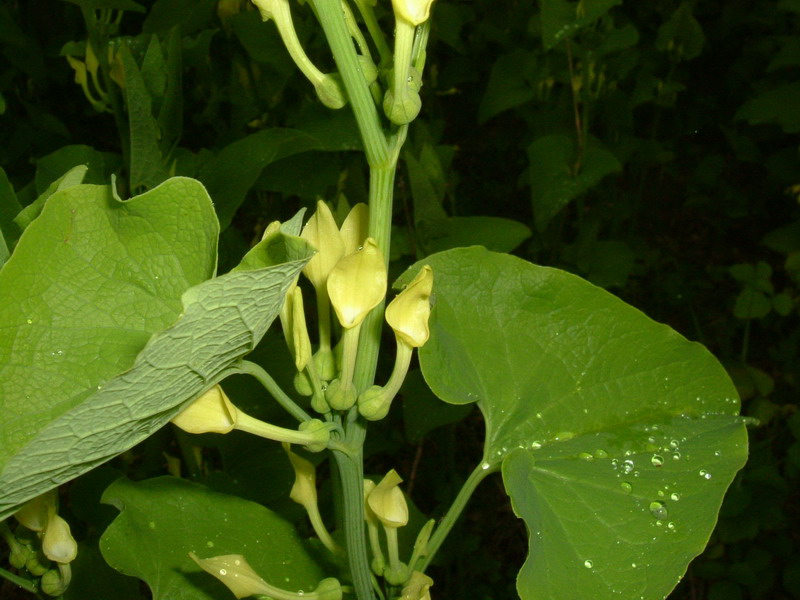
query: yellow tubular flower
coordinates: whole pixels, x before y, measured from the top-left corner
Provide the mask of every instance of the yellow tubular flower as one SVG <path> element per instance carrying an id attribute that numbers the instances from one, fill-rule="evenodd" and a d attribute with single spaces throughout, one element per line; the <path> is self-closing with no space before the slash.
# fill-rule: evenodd
<path id="1" fill-rule="evenodd" d="M 315 467 L 311 462 L 291 451 L 289 444 L 284 443 L 283 447 L 289 458 L 295 473 L 295 480 L 290 493 L 290 499 L 304 507 L 315 532 L 324 545 L 334 554 L 339 548 L 333 540 L 324 524 L 318 507 L 315 476 Z"/>
<path id="2" fill-rule="evenodd" d="M 234 429 L 238 420 L 238 410 L 231 402 L 220 386 L 216 385 L 199 397 L 180 413 L 173 418 L 172 422 L 185 431 L 196 434 L 203 433 L 227 433 Z"/>
<path id="3" fill-rule="evenodd" d="M 298 371 L 303 371 L 311 358 L 311 344 L 305 321 L 304 307 L 301 288 L 296 286 L 293 291 L 293 298 L 291 303 L 292 309 L 292 346 L 294 351 L 295 365 Z"/>
<path id="4" fill-rule="evenodd" d="M 393 9 L 396 17 L 410 23 L 415 26 L 427 21 L 430 15 L 430 11 L 433 0 L 392 0 Z"/>
<path id="5" fill-rule="evenodd" d="M 61 517 L 55 513 L 55 509 L 53 509 L 42 539 L 42 551 L 48 559 L 61 564 L 65 564 L 69 563 L 75 559 L 77 555 L 77 545 L 74 539 L 71 535 L 69 524 Z"/>
<path id="6" fill-rule="evenodd" d="M 245 598 L 256 594 L 267 595 L 273 590 L 250 566 L 242 555 L 226 555 L 202 559 L 190 552 L 189 557 L 205 571 L 218 579 L 238 598 Z"/>
<path id="7" fill-rule="evenodd" d="M 386 528 L 397 528 L 407 525 L 409 516 L 408 507 L 402 491 L 398 486 L 403 480 L 393 468 L 369 494 L 367 500 L 368 506 Z"/>
<path id="8" fill-rule="evenodd" d="M 360 324 L 373 308 L 379 304 L 385 296 L 387 284 L 387 273 L 383 255 L 374 239 L 367 237 L 362 249 L 341 259 L 331 272 L 328 278 L 327 288 L 331 303 L 342 327 L 348 329 Z"/>
<path id="9" fill-rule="evenodd" d="M 344 255 L 348 255 L 357 251 L 363 244 L 368 235 L 369 217 L 369 210 L 367 205 L 363 203 L 357 203 L 350 211 L 342 224 L 340 232 L 344 245 Z"/>
<path id="10" fill-rule="evenodd" d="M 425 265 L 411 282 L 386 308 L 385 316 L 387 323 L 391 326 L 399 340 L 411 347 L 420 347 L 425 344 L 429 337 L 430 298 L 433 284 L 433 272 L 429 265 Z"/>
<path id="11" fill-rule="evenodd" d="M 324 289 L 331 271 L 344 254 L 344 244 L 338 227 L 330 210 L 325 202 L 320 200 L 317 204 L 317 210 L 308 221 L 302 231 L 300 237 L 312 244 L 319 251 L 307 264 L 302 271 L 317 290 Z"/>
<path id="12" fill-rule="evenodd" d="M 418 571 L 413 571 L 408 581 L 402 590 L 402 594 L 399 600 L 432 600 L 429 589 L 433 584 L 433 580 L 426 575 Z"/>
<path id="13" fill-rule="evenodd" d="M 321 580 L 316 589 L 310 592 L 292 592 L 275 587 L 263 580 L 247 562 L 243 556 L 234 554 L 201 559 L 193 553 L 189 553 L 190 558 L 205 571 L 218 579 L 238 598 L 244 598 L 255 595 L 268 596 L 276 600 L 342 600 L 342 591 L 340 583 L 334 578 L 328 578 Z"/>
<path id="14" fill-rule="evenodd" d="M 36 532 L 42 532 L 46 527 L 51 510 L 55 510 L 57 498 L 55 488 L 26 502 L 14 515 L 17 521 L 29 530 Z"/>

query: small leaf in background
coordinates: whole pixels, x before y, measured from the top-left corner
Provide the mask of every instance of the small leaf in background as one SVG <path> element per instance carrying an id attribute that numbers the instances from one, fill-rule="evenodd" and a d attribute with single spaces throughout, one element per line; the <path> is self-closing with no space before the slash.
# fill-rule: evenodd
<path id="1" fill-rule="evenodd" d="M 614 6 L 622 4 L 622 0 L 581 0 L 577 2 L 572 2 L 568 0 L 541 0 L 540 4 L 541 10 L 541 22 L 542 40 L 545 48 L 549 49 L 565 39 L 569 39 L 582 28 L 592 23 L 610 10 Z"/>
<path id="2" fill-rule="evenodd" d="M 119 47 L 125 75 L 125 98 L 129 121 L 130 156 L 129 175 L 129 187 L 132 192 L 151 189 L 166 179 L 167 173 L 164 157 L 159 145 L 161 134 L 159 126 L 153 115 L 153 100 L 141 71 L 135 60 L 127 43 L 121 43 Z M 157 36 L 151 36 L 151 44 L 158 44 Z"/>
<path id="3" fill-rule="evenodd" d="M 587 146 L 577 174 L 573 173 L 577 159 L 574 140 L 565 135 L 557 134 L 536 138 L 527 149 L 530 166 L 529 173 L 535 222 L 538 230 L 542 231 L 556 214 L 570 202 L 596 185 L 607 175 L 621 170 L 622 166 L 615 156 L 596 142 Z"/>
<path id="4" fill-rule="evenodd" d="M 421 225 L 419 231 L 420 236 L 423 240 L 426 253 L 434 253 L 453 248 L 480 245 L 497 252 L 510 252 L 517 248 L 520 244 L 531 236 L 531 230 L 524 224 L 514 220 L 498 217 L 476 216 L 472 217 L 449 217 L 443 222 Z"/>
<path id="5" fill-rule="evenodd" d="M 36 171 L 35 182 L 36 190 L 39 194 L 43 194 L 53 182 L 62 177 L 66 172 L 79 165 L 87 166 L 88 170 L 82 182 L 88 184 L 108 185 L 112 174 L 116 173 L 121 167 L 121 157 L 114 153 L 99 151 L 84 145 L 68 145 L 36 161 Z"/>
<path id="6" fill-rule="evenodd" d="M 216 212 L 223 230 L 229 225 L 236 211 L 244 200 L 245 196 L 258 178 L 265 166 L 280 159 L 305 151 L 319 149 L 319 140 L 305 133 L 289 129 L 265 129 L 237 141 L 225 147 L 213 158 L 205 163 L 199 172 L 198 176 L 214 199 Z"/>
<path id="7" fill-rule="evenodd" d="M 760 319 L 768 315 L 772 308 L 772 304 L 769 298 L 763 293 L 751 287 L 747 287 L 738 294 L 734 306 L 734 314 L 736 318 L 745 320 L 754 319 Z"/>
<path id="8" fill-rule="evenodd" d="M 4 333 L 0 338 L 0 393 L 4 407 L 0 429 L 0 480 L 4 481 L 9 460 L 48 425 L 97 391 L 97 387 L 132 366 L 135 358 L 152 334 L 174 323 L 181 311 L 181 293 L 214 274 L 217 227 L 210 199 L 197 181 L 175 178 L 148 193 L 123 203 L 115 200 L 109 187 L 81 185 L 70 187 L 49 197 L 43 210 L 23 234 L 11 258 L 0 273 L 0 320 Z M 7 496 L 16 490 L 3 484 L 0 503 L 5 509 Z M 85 424 L 78 430 L 88 434 Z"/>
<path id="9" fill-rule="evenodd" d="M 424 377 L 437 397 L 455 405 L 477 402 L 486 420 L 485 462 L 503 465 L 504 481 L 517 513 L 527 522 L 531 552 L 517 582 L 522 600 L 562 598 L 664 598 L 709 539 L 723 495 L 747 457 L 747 440 L 735 387 L 719 363 L 705 348 L 684 338 L 606 292 L 573 275 L 479 248 L 450 250 L 424 259 L 435 272 L 431 338 L 419 353 Z M 413 266 L 398 282 L 408 282 Z"/>
<path id="10" fill-rule="evenodd" d="M 693 2 L 683 1 L 670 17 L 659 29 L 656 44 L 657 49 L 669 52 L 681 60 L 692 60 L 701 54 L 705 39 L 701 25 L 692 14 Z"/>
<path id="11" fill-rule="evenodd" d="M 800 83 L 794 82 L 776 86 L 745 102 L 736 113 L 736 119 L 746 121 L 752 125 L 758 125 L 771 124 L 780 126 L 786 134 L 792 134 L 800 132 Z"/>
<path id="12" fill-rule="evenodd" d="M 201 558 L 240 553 L 263 579 L 275 586 L 296 592 L 313 590 L 324 575 L 293 528 L 279 516 L 259 504 L 210 490 L 203 486 L 172 477 L 160 477 L 136 483 L 122 479 L 109 486 L 103 496 L 103 502 L 116 506 L 121 512 L 101 538 L 100 547 L 105 560 L 117 570 L 146 581 L 153 595 L 153 600 L 216 600 L 230 597 L 230 592 L 218 581 L 204 572 L 188 557 L 191 551 Z"/>
<path id="13" fill-rule="evenodd" d="M 481 101 L 478 116 L 479 123 L 483 124 L 494 116 L 506 110 L 522 105 L 534 98 L 534 89 L 531 83 L 531 79 L 537 68 L 536 57 L 534 53 L 520 49 L 515 49 L 512 53 L 500 56 L 492 67 L 485 93 Z"/>

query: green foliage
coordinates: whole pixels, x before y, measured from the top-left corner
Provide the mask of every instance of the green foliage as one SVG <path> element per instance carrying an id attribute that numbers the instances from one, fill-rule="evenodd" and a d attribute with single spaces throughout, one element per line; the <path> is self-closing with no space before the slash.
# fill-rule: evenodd
<path id="1" fill-rule="evenodd" d="M 399 542 L 404 561 L 424 518 L 438 518 L 433 540 L 442 547 L 427 567 L 434 598 L 665 597 L 683 575 L 672 599 L 789 598 L 800 596 L 796 515 L 800 460 L 797 390 L 800 239 L 797 77 L 800 61 L 798 1 L 621 3 L 617 0 L 516 2 L 435 0 L 427 52 L 420 57 L 422 114 L 405 132 L 376 116 L 387 141 L 403 141 L 393 214 L 390 275 L 422 260 L 435 267 L 431 338 L 411 367 L 387 420 L 370 424 L 363 451 L 368 474 L 398 469 L 416 506 Z M 49 0 L 0 6 L 0 52 L 7 63 L 0 99 L 0 405 L 0 519 L 24 501 L 62 482 L 59 506 L 80 546 L 66 598 L 143 598 L 136 576 L 159 598 L 223 598 L 231 594 L 187 557 L 242 552 L 265 579 L 309 592 L 326 575 L 358 588 L 344 559 L 325 560 L 304 511 L 287 498 L 293 474 L 280 446 L 242 434 L 192 436 L 163 425 L 197 395 L 221 380 L 238 409 L 290 429 L 298 426 L 253 378 L 240 375 L 242 356 L 260 366 L 293 398 L 294 358 L 278 331 L 267 331 L 310 250 L 298 239 L 302 209 L 328 199 L 340 223 L 350 205 L 380 198 L 373 137 L 363 142 L 350 107 L 334 112 L 321 108 L 275 31 L 248 2 L 204 0 Z M 344 529 L 361 472 L 335 451 L 314 456 L 323 518 L 344 545 Z M 309 5 L 291 4 L 299 42 L 324 72 L 341 70 Z M 64 57 L 90 64 L 90 47 L 99 62 L 83 88 Z M 503 481 L 480 486 L 465 509 L 462 481 L 477 464 L 464 489 L 501 469 Z M 375 383 L 390 380 L 393 343 L 384 338 Z M 751 431 L 751 460 L 737 476 L 747 448 L 736 396 L 744 414 L 760 421 Z M 393 29 L 391 6 L 378 3 L 376 19 L 386 33 Z M 283 235 L 259 242 L 267 222 L 283 221 Z M 376 54 L 379 90 L 391 79 Z M 734 384 L 703 347 L 682 337 L 701 341 L 721 360 Z M 377 337 L 377 322 L 367 323 L 361 338 Z M 314 293 L 301 281 L 308 315 Z M 266 552 L 257 549 L 269 537 L 282 540 Z M 36 579 L 24 567 L 4 576 Z M 302 397 L 293 416 L 312 410 Z M 619 300 L 576 276 L 617 293 Z M 320 324 L 308 318 L 312 341 Z"/>
<path id="2" fill-rule="evenodd" d="M 205 487 L 172 477 L 162 477 L 135 484 L 122 478 L 109 486 L 103 496 L 103 502 L 114 505 L 121 512 L 100 539 L 100 549 L 106 561 L 121 572 L 139 578 L 147 583 L 154 599 L 197 599 L 208 600 L 224 597 L 227 591 L 219 582 L 205 575 L 188 555 L 192 552 L 203 558 L 228 554 L 242 554 L 265 579 L 275 582 L 288 589 L 309 590 L 314 588 L 322 573 L 318 564 L 292 526 L 278 515 L 258 504 L 210 490 Z"/>
<path id="3" fill-rule="evenodd" d="M 442 400 L 457 404 L 477 402 L 486 422 L 485 469 L 502 461 L 505 486 L 517 511 L 529 528 L 531 554 L 517 581 L 521 598 L 559 598 L 574 594 L 597 598 L 662 596 L 670 591 L 690 560 L 703 550 L 725 491 L 747 457 L 747 443 L 736 391 L 724 370 L 703 347 L 689 342 L 605 292 L 569 274 L 477 248 L 455 250 L 426 258 L 436 274 L 436 310 L 431 321 L 431 339 L 421 352 L 421 367 L 431 388 Z"/>

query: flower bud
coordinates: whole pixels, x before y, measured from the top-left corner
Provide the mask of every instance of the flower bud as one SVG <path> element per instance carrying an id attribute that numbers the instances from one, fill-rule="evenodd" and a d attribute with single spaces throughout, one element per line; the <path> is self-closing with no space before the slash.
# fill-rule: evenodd
<path id="1" fill-rule="evenodd" d="M 392 0 L 393 9 L 397 19 L 401 19 L 415 26 L 425 22 L 430 17 L 430 10 L 433 0 Z"/>
<path id="2" fill-rule="evenodd" d="M 421 347 L 429 338 L 430 297 L 433 284 L 433 272 L 429 265 L 425 265 L 411 282 L 387 307 L 385 313 L 386 320 L 394 331 L 397 337 L 410 347 Z"/>
<path id="3" fill-rule="evenodd" d="M 292 345 L 294 352 L 295 366 L 298 371 L 303 371 L 311 358 L 311 344 L 306 324 L 302 291 L 300 287 L 295 287 L 293 291 L 293 297 L 291 302 L 292 316 L 291 320 L 292 336 Z"/>
<path id="4" fill-rule="evenodd" d="M 340 379 L 334 379 L 328 386 L 325 393 L 325 397 L 329 406 L 335 410 L 347 410 L 353 406 L 357 400 L 357 396 L 354 386 L 345 387 L 342 383 Z"/>
<path id="5" fill-rule="evenodd" d="M 68 569 L 65 577 L 61 570 L 53 569 L 43 574 L 39 584 L 41 591 L 50 596 L 54 596 L 54 597 L 63 595 L 67 590 L 71 577 L 70 571 Z"/>
<path id="6" fill-rule="evenodd" d="M 367 501 L 370 508 L 376 517 L 380 520 L 384 527 L 397 528 L 407 525 L 409 516 L 408 507 L 404 496 L 398 485 L 402 480 L 393 468 L 369 494 Z"/>
<path id="7" fill-rule="evenodd" d="M 332 270 L 343 255 L 344 251 L 344 246 L 339 229 L 330 210 L 325 202 L 319 201 L 317 205 L 317 210 L 308 221 L 302 231 L 300 237 L 312 244 L 318 251 L 304 267 L 303 272 L 316 289 L 324 289 L 329 275 Z"/>
<path id="8" fill-rule="evenodd" d="M 339 74 L 325 74 L 314 85 L 317 95 L 322 104 L 331 109 L 339 109 L 343 107 L 347 104 L 347 97 Z"/>
<path id="9" fill-rule="evenodd" d="M 348 329 L 360 324 L 372 309 L 382 301 L 386 293 L 387 281 L 387 273 L 383 255 L 373 238 L 367 238 L 362 249 L 341 259 L 332 270 L 328 278 L 327 288 L 331 303 L 342 327 Z"/>
<path id="10" fill-rule="evenodd" d="M 216 385 L 195 400 L 186 408 L 172 419 L 173 423 L 185 431 L 196 434 L 203 433 L 227 433 L 234 429 L 238 420 L 238 411 L 228 398 L 220 386 Z"/>
<path id="11" fill-rule="evenodd" d="M 42 540 L 42 551 L 48 559 L 63 564 L 73 561 L 77 555 L 77 545 L 71 534 L 69 524 L 61 517 L 53 512 L 50 517 Z"/>

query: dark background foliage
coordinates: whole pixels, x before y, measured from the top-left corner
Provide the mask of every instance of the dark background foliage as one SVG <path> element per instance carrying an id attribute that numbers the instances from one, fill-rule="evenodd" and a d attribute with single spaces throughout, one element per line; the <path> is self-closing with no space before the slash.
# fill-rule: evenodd
<path id="1" fill-rule="evenodd" d="M 479 243 L 577 273 L 711 349 L 726 366 L 741 392 L 744 414 L 760 420 L 751 430 L 751 458 L 728 492 L 713 538 L 671 597 L 677 599 L 800 598 L 800 457 L 798 288 L 800 281 L 800 4 L 797 0 L 596 2 L 489 0 L 437 0 L 422 92 L 423 114 L 412 130 L 398 180 L 392 268 L 397 272 L 426 253 L 464 243 Z M 164 0 L 141 2 L 143 12 L 127 11 L 102 40 L 124 40 L 139 65 L 154 38 L 181 74 L 176 87 L 148 92 L 155 106 L 177 99 L 183 112 L 158 122 L 163 134 L 153 143 L 156 168 L 143 183 L 136 180 L 130 154 L 132 117 L 119 110 L 121 91 L 106 79 L 107 112 L 100 112 L 87 101 L 64 55 L 84 57 L 88 29 L 78 1 L 6 0 L 0 6 L 1 165 L 22 206 L 70 167 L 89 159 L 100 182 L 113 172 L 122 191 L 139 192 L 171 174 L 194 175 L 213 189 L 213 158 L 234 143 L 273 128 L 291 128 L 314 135 L 320 143 L 312 151 L 288 150 L 252 167 L 248 193 L 216 202 L 232 223 L 221 235 L 221 271 L 234 264 L 270 220 L 288 217 L 319 198 L 354 203 L 366 199 L 365 171 L 349 114 L 321 108 L 289 60 L 272 25 L 264 25 L 246 1 Z M 370 440 L 368 466 L 375 473 L 394 467 L 403 474 L 420 510 L 435 515 L 453 496 L 481 451 L 482 422 L 476 411 L 442 413 L 413 373 L 404 389 L 405 410 L 393 415 Z M 527 551 L 524 526 L 514 517 L 497 476 L 480 487 L 434 573 L 438 598 L 506 599 L 514 597 L 514 577 Z M 243 447 L 209 440 L 204 451 L 212 470 L 190 476 L 269 504 L 302 523 L 302 515 L 282 500 L 290 473 L 263 473 L 282 485 L 233 485 L 254 473 L 235 461 Z M 113 464 L 135 478 L 164 472 L 163 451 L 179 455 L 186 441 L 166 431 Z M 85 542 L 95 539 L 109 516 L 88 518 L 79 504 L 110 480 L 106 473 L 75 484 L 66 500 Z M 309 10 L 294 10 L 299 35 L 312 58 L 333 68 Z M 465 221 L 474 216 L 501 217 L 515 222 Z M 112 7 L 136 6 L 121 0 L 94 3 Z M 257 394 L 243 383 L 235 389 L 244 397 Z M 438 416 L 420 424 L 415 411 Z"/>

